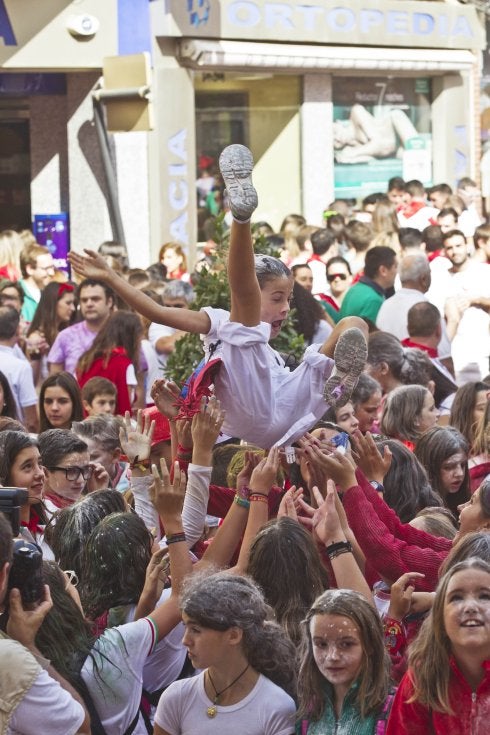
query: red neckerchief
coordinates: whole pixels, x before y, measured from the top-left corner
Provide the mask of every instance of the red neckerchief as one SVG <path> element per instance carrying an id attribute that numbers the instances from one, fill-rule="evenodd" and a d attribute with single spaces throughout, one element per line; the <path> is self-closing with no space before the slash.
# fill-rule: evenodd
<path id="1" fill-rule="evenodd" d="M 323 294 L 318 294 L 318 297 L 323 301 L 327 303 L 336 311 L 340 311 L 340 308 L 338 304 L 334 301 L 333 297 L 322 293 Z"/>
<path id="2" fill-rule="evenodd" d="M 408 219 L 412 216 L 416 214 L 418 211 L 426 206 L 423 202 L 413 201 L 405 205 L 402 211 L 403 216 Z"/>
<path id="3" fill-rule="evenodd" d="M 31 533 L 34 537 L 38 533 L 43 533 L 44 529 L 40 524 L 40 518 L 34 509 L 31 508 L 30 513 L 29 519 L 28 523 L 21 521 L 21 526 L 26 527 Z"/>
<path id="4" fill-rule="evenodd" d="M 45 494 L 45 498 L 48 499 L 59 509 L 71 506 L 74 502 L 74 500 L 65 498 L 55 493 L 51 492 Z"/>
<path id="5" fill-rule="evenodd" d="M 437 349 L 424 345 L 415 342 L 410 339 L 411 338 L 407 338 L 402 340 L 401 344 L 406 347 L 414 348 L 419 349 L 425 352 L 432 358 L 438 358 L 438 353 Z"/>
<path id="6" fill-rule="evenodd" d="M 314 254 L 310 256 L 307 262 L 307 263 L 314 262 L 320 262 L 324 264 L 325 265 L 324 261 L 323 261 L 319 255 L 315 254 Z"/>
<path id="7" fill-rule="evenodd" d="M 442 249 L 440 249 L 433 252 L 427 254 L 427 257 L 430 263 L 431 262 L 436 258 L 439 257 L 445 257 Z"/>

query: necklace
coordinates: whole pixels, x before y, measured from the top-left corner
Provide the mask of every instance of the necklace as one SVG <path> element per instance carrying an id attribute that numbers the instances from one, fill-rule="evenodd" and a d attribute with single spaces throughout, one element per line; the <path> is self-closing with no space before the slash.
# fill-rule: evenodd
<path id="1" fill-rule="evenodd" d="M 207 708 L 206 713 L 209 718 L 214 718 L 217 713 L 217 706 L 219 697 L 226 691 L 232 687 L 246 672 L 251 664 L 247 664 L 245 668 L 231 683 L 220 691 L 219 692 L 214 684 L 208 668 L 207 672 L 208 676 L 215 693 L 213 700 L 213 705 Z"/>

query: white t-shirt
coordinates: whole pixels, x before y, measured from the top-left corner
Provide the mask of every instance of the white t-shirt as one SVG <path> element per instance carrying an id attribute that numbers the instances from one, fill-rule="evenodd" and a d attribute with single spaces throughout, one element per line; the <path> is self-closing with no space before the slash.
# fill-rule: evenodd
<path id="1" fill-rule="evenodd" d="M 43 669 L 42 669 L 14 711 L 7 729 L 7 735 L 39 735 L 43 732 L 50 735 L 74 735 L 79 729 L 85 717 L 84 709 L 68 692 Z"/>
<path id="2" fill-rule="evenodd" d="M 155 716 L 155 722 L 171 735 L 255 735 L 290 735 L 294 733 L 296 708 L 293 700 L 286 692 L 261 674 L 252 691 L 238 703 L 227 706 L 217 705 L 217 715 L 213 718 L 209 718 L 205 710 L 213 704 L 204 690 L 204 672 L 195 677 L 174 682 L 161 696 Z"/>
<path id="3" fill-rule="evenodd" d="M 82 668 L 81 675 L 88 689 L 107 735 L 121 735 L 129 726 L 138 712 L 142 692 L 143 668 L 148 656 L 152 653 L 157 639 L 157 632 L 154 623 L 148 618 L 143 618 L 137 621 L 113 628 L 108 628 L 97 640 L 92 650 L 97 667 L 89 655 Z M 141 715 L 134 731 L 134 735 L 148 735 Z"/>

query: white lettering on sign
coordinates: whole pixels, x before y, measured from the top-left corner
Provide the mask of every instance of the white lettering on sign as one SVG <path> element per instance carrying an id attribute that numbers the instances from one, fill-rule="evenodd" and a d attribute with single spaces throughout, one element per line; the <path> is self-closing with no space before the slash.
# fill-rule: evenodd
<path id="1" fill-rule="evenodd" d="M 248 28 L 255 27 L 262 23 L 266 28 L 279 31 L 290 30 L 314 30 L 322 21 L 330 31 L 337 33 L 359 32 L 368 36 L 373 29 L 383 30 L 388 34 L 402 36 L 414 35 L 419 36 L 436 35 L 440 37 L 457 36 L 473 38 L 474 32 L 467 17 L 463 15 L 450 15 L 443 12 L 433 13 L 363 8 L 356 10 L 348 7 L 336 6 L 328 8 L 322 5 L 304 4 L 297 5 L 290 2 L 267 2 L 260 6 L 252 0 L 236 0 L 227 6 L 228 21 L 233 25 Z"/>
<path id="2" fill-rule="evenodd" d="M 167 168 L 169 180 L 167 195 L 168 201 L 171 211 L 170 231 L 172 239 L 177 240 L 187 245 L 189 244 L 188 212 L 186 211 L 189 201 L 189 188 L 187 179 L 188 173 L 187 158 L 187 131 L 184 128 L 168 139 L 168 150 L 178 162 L 171 160 Z"/>

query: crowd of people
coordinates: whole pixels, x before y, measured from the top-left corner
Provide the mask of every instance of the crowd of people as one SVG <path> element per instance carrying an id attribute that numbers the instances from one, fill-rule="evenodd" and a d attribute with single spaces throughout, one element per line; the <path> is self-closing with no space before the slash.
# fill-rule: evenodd
<path id="1" fill-rule="evenodd" d="M 193 310 L 195 278 L 179 243 L 166 243 L 149 269 L 131 269 L 123 246 L 112 242 L 70 256 L 74 281 L 55 268 L 51 253 L 24 233 L 5 231 L 0 239 L 0 411 L 0 732 L 9 734 L 182 735 L 235 732 L 241 735 L 373 735 L 486 734 L 490 707 L 490 231 L 477 212 L 475 182 L 463 178 L 455 195 L 445 183 L 426 191 L 420 182 L 389 181 L 387 191 L 365 198 L 358 213 L 347 202 L 335 201 L 326 208 L 324 227 L 310 225 L 298 215 L 289 215 L 277 234 L 265 223 L 251 222 L 257 205 L 250 150 L 236 144 L 225 149 L 219 160 L 230 224 L 227 270 L 231 310 L 210 305 Z M 203 359 L 181 387 L 166 374 L 168 357 L 186 333 L 201 335 Z M 291 368 L 269 343 L 288 321 L 304 339 L 304 357 Z M 255 255 L 253 237 L 258 231 L 279 255 Z M 209 246 L 197 270 L 214 268 Z"/>

